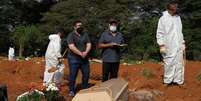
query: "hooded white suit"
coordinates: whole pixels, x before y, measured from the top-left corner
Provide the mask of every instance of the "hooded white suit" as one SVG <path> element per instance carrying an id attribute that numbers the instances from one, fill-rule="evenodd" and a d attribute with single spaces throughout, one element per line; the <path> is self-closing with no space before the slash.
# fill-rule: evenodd
<path id="1" fill-rule="evenodd" d="M 59 62 L 58 58 L 61 57 L 61 39 L 59 35 L 57 34 L 52 34 L 54 35 L 50 35 L 49 38 L 50 41 L 46 51 L 45 57 L 46 63 L 44 75 L 44 79 L 43 81 L 45 84 L 46 85 L 51 82 L 53 76 L 54 74 L 54 82 L 59 83 L 63 74 L 64 64 L 62 64 L 58 65 Z M 60 68 L 56 71 L 52 73 L 49 73 L 48 70 L 53 67 L 58 67 Z"/>
<path id="2" fill-rule="evenodd" d="M 159 19 L 158 25 L 156 39 L 157 37 L 157 43 L 160 45 L 165 45 L 165 51 L 163 55 L 162 53 L 164 64 L 164 83 L 166 83 L 168 84 L 172 82 L 179 84 L 183 84 L 184 82 L 184 69 L 183 54 L 185 45 L 184 44 L 184 40 L 182 32 L 182 24 L 180 16 L 177 15 L 173 16 L 168 13 L 168 11 L 164 11 L 166 12 L 163 12 L 163 16 Z"/>
<path id="3" fill-rule="evenodd" d="M 10 47 L 9 46 L 8 57 L 9 62 L 10 60 L 14 60 L 14 55 L 15 57 L 14 52 L 15 54 L 14 48 Z"/>

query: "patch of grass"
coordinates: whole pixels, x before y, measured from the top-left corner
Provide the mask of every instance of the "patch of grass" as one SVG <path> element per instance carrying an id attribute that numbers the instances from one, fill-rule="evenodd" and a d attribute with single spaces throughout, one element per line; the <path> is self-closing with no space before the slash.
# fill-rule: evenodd
<path id="1" fill-rule="evenodd" d="M 135 64 L 144 64 L 144 63 L 143 59 L 142 61 L 135 61 Z"/>
<path id="2" fill-rule="evenodd" d="M 198 81 L 201 81 L 201 72 L 196 76 L 198 77 L 196 77 Z"/>
<path id="3" fill-rule="evenodd" d="M 124 59 L 123 59 L 119 62 L 122 64 L 126 63 L 129 64 L 144 64 L 144 63 L 143 59 L 142 61 L 138 60 L 125 59 Z"/>
<path id="4" fill-rule="evenodd" d="M 31 58 L 32 58 L 35 56 L 33 55 L 28 56 Z"/>
<path id="5" fill-rule="evenodd" d="M 25 60 L 25 57 L 23 56 L 18 58 L 20 60 Z"/>
<path id="6" fill-rule="evenodd" d="M 145 68 L 144 70 L 143 68 L 142 75 L 143 76 L 148 79 L 150 79 L 154 77 L 154 74 L 152 70 Z"/>
<path id="7" fill-rule="evenodd" d="M 160 61 L 160 60 L 153 59 L 149 59 L 148 62 L 157 63 L 161 62 Z"/>

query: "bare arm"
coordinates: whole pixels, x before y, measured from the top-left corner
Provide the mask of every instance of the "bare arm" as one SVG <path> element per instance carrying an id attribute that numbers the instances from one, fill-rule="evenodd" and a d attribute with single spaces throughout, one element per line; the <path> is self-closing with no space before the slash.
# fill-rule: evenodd
<path id="1" fill-rule="evenodd" d="M 115 43 L 99 43 L 98 47 L 101 48 L 111 48 L 115 46 L 117 44 Z"/>
<path id="2" fill-rule="evenodd" d="M 91 43 L 87 43 L 86 46 L 86 50 L 85 51 L 81 53 L 83 59 L 84 58 L 88 55 L 88 54 L 91 49 Z"/>
<path id="3" fill-rule="evenodd" d="M 81 52 L 76 48 L 74 44 L 68 44 L 68 46 L 72 52 L 78 55 L 82 56 L 82 52 Z"/>
<path id="4" fill-rule="evenodd" d="M 91 43 L 87 43 L 86 45 L 86 49 L 85 52 L 88 53 L 89 53 L 89 52 L 91 49 Z"/>

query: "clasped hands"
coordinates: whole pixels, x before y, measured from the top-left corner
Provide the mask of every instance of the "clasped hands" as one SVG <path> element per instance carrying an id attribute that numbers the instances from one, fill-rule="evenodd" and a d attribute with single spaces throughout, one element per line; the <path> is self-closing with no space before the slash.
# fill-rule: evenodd
<path id="1" fill-rule="evenodd" d="M 88 52 L 84 51 L 85 52 L 81 52 L 77 55 L 79 55 L 83 58 L 87 58 L 86 57 L 88 54 Z"/>

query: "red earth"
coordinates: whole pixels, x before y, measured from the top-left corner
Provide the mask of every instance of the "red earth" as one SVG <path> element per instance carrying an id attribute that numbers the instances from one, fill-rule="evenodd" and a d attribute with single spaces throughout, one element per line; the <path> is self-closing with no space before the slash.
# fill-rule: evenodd
<path id="1" fill-rule="evenodd" d="M 201 72 L 201 62 L 191 61 L 187 61 L 187 64 L 185 68 L 185 85 L 181 87 L 179 86 L 174 85 L 169 87 L 164 86 L 162 82 L 163 71 L 162 64 L 158 63 L 151 63 L 147 62 L 143 64 L 127 65 L 129 66 L 122 65 L 120 66 L 119 77 L 126 79 L 129 83 L 129 90 L 131 91 L 148 90 L 156 90 L 162 92 L 162 95 L 155 98 L 155 101 L 201 101 L 201 81 L 198 80 L 197 77 Z M 34 58 L 29 61 L 7 61 L 6 58 L 2 57 L 0 59 L 0 85 L 4 85 L 3 84 L 7 85 L 9 101 L 15 101 L 18 95 L 19 95 L 29 90 L 30 83 L 34 83 L 38 85 L 37 87 L 39 90 L 42 84 L 43 74 L 45 63 L 44 58 Z M 94 63 L 90 65 L 91 71 L 90 81 L 90 85 L 94 85 L 98 83 L 101 83 L 101 79 L 102 71 L 101 65 L 102 64 Z M 64 79 L 62 84 L 61 94 L 66 97 L 66 101 L 70 101 L 71 97 L 68 97 L 68 83 L 67 79 L 68 75 L 68 67 L 66 59 L 65 61 L 65 66 L 66 64 Z M 144 69 L 148 69 L 153 75 L 148 78 L 146 78 L 150 76 L 146 76 L 142 74 Z M 136 101 L 134 96 L 130 95 L 129 100 L 130 101 Z M 79 86 L 81 80 L 79 75 L 77 82 L 78 86 Z"/>

